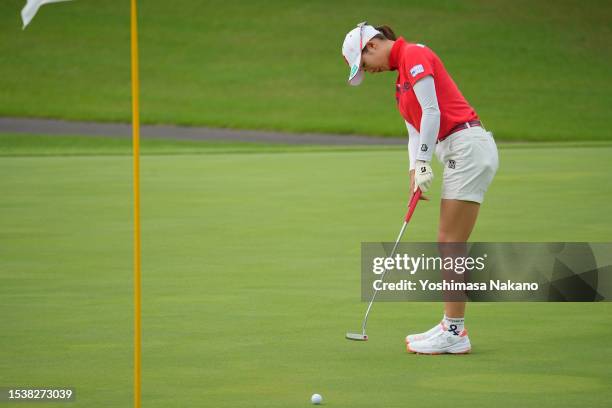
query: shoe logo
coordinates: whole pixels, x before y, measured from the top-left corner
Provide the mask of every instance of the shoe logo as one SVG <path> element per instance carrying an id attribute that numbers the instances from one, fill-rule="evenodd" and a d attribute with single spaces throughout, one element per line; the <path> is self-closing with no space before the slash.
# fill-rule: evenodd
<path id="1" fill-rule="evenodd" d="M 428 146 L 426 144 L 422 144 L 420 148 L 420 149 L 422 152 L 426 152 L 428 150 Z"/>
<path id="2" fill-rule="evenodd" d="M 448 164 L 448 168 L 453 169 L 457 168 L 456 167 L 456 163 L 455 160 L 449 160 Z"/>
<path id="3" fill-rule="evenodd" d="M 459 332 L 457 330 L 457 325 L 451 324 L 449 330 L 447 330 L 453 334 L 453 335 L 458 336 L 459 334 Z"/>

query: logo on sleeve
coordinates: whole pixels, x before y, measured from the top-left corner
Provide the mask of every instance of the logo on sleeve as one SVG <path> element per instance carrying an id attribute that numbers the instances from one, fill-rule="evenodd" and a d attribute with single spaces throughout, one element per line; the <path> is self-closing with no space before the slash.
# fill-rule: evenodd
<path id="1" fill-rule="evenodd" d="M 410 70 L 412 77 L 416 77 L 419 74 L 424 72 L 424 68 L 422 64 L 418 64 L 418 65 L 413 66 Z"/>

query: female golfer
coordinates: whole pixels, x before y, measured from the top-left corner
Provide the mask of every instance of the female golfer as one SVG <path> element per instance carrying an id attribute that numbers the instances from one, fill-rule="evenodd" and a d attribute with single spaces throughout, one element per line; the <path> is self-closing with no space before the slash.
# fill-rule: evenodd
<path id="1" fill-rule="evenodd" d="M 350 85 L 359 85 L 363 79 L 364 72 L 375 73 L 387 71 L 397 71 L 395 94 L 399 111 L 406 123 L 408 134 L 410 189 L 412 195 L 417 188 L 426 193 L 431 186 L 434 176 L 430 163 L 435 149 L 438 160 L 443 164 L 442 186 L 438 243 L 466 243 L 473 229 L 484 195 L 498 168 L 498 153 L 492 134 L 485 130 L 476 113 L 463 96 L 437 55 L 430 49 L 423 45 L 408 42 L 401 37 L 397 38 L 388 26 L 374 27 L 365 23 L 361 23 L 348 33 L 343 44 L 343 55 L 350 68 L 349 81 Z M 471 344 L 465 328 L 465 301 L 445 301 L 443 321 L 424 333 L 408 335 L 406 339 L 407 351 L 424 354 L 467 353 L 471 351 Z"/>

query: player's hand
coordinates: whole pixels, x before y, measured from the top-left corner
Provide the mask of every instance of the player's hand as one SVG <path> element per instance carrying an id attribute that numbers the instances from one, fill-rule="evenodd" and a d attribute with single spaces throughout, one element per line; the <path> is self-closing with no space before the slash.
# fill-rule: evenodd
<path id="1" fill-rule="evenodd" d="M 411 201 L 412 197 L 412 196 L 416 190 L 415 185 L 415 170 L 410 170 L 409 174 L 410 176 L 409 198 L 409 202 Z M 429 201 L 429 198 L 423 194 L 421 194 L 420 199 L 421 200 Z"/>
<path id="2" fill-rule="evenodd" d="M 429 163 L 424 161 L 417 161 L 415 169 L 415 178 L 414 187 L 413 191 L 416 191 L 416 188 L 420 188 L 423 193 L 428 191 L 431 186 L 434 177 L 432 169 Z"/>

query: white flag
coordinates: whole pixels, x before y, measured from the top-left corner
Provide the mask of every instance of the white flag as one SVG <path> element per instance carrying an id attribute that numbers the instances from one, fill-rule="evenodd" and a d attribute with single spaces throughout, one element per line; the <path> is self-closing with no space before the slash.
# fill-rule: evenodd
<path id="1" fill-rule="evenodd" d="M 36 14 L 41 5 L 58 2 L 65 1 L 70 1 L 68 0 L 27 0 L 27 4 L 24 7 L 21 12 L 23 23 L 23 30 L 28 25 Z"/>

